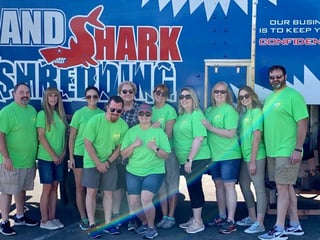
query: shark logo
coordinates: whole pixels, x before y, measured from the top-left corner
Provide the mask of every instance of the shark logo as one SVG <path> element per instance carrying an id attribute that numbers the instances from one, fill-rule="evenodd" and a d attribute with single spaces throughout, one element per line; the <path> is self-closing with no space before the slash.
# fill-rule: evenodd
<path id="1" fill-rule="evenodd" d="M 40 53 L 45 60 L 48 64 L 52 64 L 59 68 L 66 68 L 78 66 L 82 65 L 87 68 L 91 65 L 92 66 L 96 66 L 98 63 L 94 58 L 96 54 L 96 43 L 94 38 L 92 34 L 87 30 L 87 25 L 91 25 L 92 27 L 100 29 L 104 29 L 104 23 L 100 22 L 99 18 L 103 10 L 103 6 L 101 5 L 94 9 L 86 16 L 76 16 L 72 18 L 69 23 L 70 29 L 73 35 L 69 40 L 68 47 L 63 47 L 61 46 L 44 48 L 39 50 Z"/>

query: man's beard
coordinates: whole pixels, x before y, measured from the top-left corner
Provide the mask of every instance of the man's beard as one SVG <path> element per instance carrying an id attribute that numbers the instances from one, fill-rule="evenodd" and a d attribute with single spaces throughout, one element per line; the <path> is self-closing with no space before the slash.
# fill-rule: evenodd
<path id="1" fill-rule="evenodd" d="M 284 82 L 279 81 L 278 83 L 275 83 L 271 85 L 274 90 L 276 90 L 280 89 L 284 86 Z"/>
<path id="2" fill-rule="evenodd" d="M 111 122 L 115 122 L 119 119 L 119 115 L 115 115 L 111 114 L 110 116 L 110 120 Z"/>
<path id="3" fill-rule="evenodd" d="M 21 102 L 23 105 L 27 105 L 29 102 L 29 98 L 23 97 L 22 99 L 21 97 Z"/>

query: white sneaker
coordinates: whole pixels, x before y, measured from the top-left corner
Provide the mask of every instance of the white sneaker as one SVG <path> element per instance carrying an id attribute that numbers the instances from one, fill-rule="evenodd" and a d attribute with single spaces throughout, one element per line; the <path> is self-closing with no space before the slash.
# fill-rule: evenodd
<path id="1" fill-rule="evenodd" d="M 243 231 L 246 233 L 255 233 L 264 232 L 265 230 L 265 228 L 259 224 L 260 223 L 256 221 L 254 224 L 253 224 L 248 228 Z"/>
<path id="2" fill-rule="evenodd" d="M 52 220 L 48 220 L 48 221 L 44 223 L 42 221 L 40 224 L 40 228 L 46 229 L 49 230 L 55 230 L 59 228 Z"/>
<path id="3" fill-rule="evenodd" d="M 64 226 L 64 224 L 58 219 L 52 219 L 54 220 L 50 220 L 59 228 L 63 228 Z"/>
<path id="4" fill-rule="evenodd" d="M 250 226 L 256 222 L 250 219 L 252 218 L 248 217 L 246 217 L 241 220 L 236 222 L 237 225 L 242 226 Z"/>
<path id="5" fill-rule="evenodd" d="M 189 227 L 185 229 L 186 233 L 193 234 L 200 232 L 205 230 L 205 227 L 203 223 L 202 225 L 198 224 L 195 220 Z"/>
<path id="6" fill-rule="evenodd" d="M 192 222 L 195 222 L 194 218 L 190 218 L 190 220 L 185 223 L 183 223 L 179 224 L 179 227 L 183 229 L 187 229 L 189 227 L 194 223 Z"/>
<path id="7" fill-rule="evenodd" d="M 257 237 L 261 240 L 287 240 L 288 238 L 288 237 L 283 229 L 283 231 L 281 231 L 277 230 L 275 225 L 272 230 L 269 231 L 269 232 L 262 235 L 260 235 Z"/>

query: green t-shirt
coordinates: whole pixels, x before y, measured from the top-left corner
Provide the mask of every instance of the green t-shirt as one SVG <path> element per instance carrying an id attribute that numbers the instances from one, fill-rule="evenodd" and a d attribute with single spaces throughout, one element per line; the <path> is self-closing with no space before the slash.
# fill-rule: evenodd
<path id="1" fill-rule="evenodd" d="M 177 114 L 175 109 L 170 105 L 166 103 L 162 108 L 156 108 L 154 105 L 152 108 L 152 117 L 151 121 L 154 122 L 158 121 L 159 123 L 160 121 L 161 127 L 164 131 L 165 129 L 166 123 L 169 121 L 178 119 L 177 118 Z M 169 139 L 170 145 L 172 147 L 173 142 L 171 137 L 171 139 Z"/>
<path id="2" fill-rule="evenodd" d="M 56 154 L 57 155 L 61 155 L 63 151 L 65 146 L 66 136 L 66 126 L 65 124 L 59 116 L 56 111 L 54 111 L 53 118 L 54 123 L 52 125 L 51 123 L 50 132 L 49 130 L 46 126 L 46 120 L 45 113 L 42 109 L 38 114 L 37 116 L 37 120 L 36 127 L 45 129 L 45 137 L 53 150 Z M 43 160 L 49 161 L 53 161 L 52 158 L 48 152 L 39 141 L 38 153 L 37 158 Z"/>
<path id="3" fill-rule="evenodd" d="M 16 103 L 12 102 L 0 111 L 0 131 L 5 134 L 5 138 L 8 152 L 13 164 L 14 168 L 30 168 L 35 166 L 37 146 L 36 118 L 37 114 L 35 109 L 31 105 L 27 105 L 27 107 L 22 107 Z M 3 157 L 0 153 L 0 163 L 3 163 Z"/>
<path id="4" fill-rule="evenodd" d="M 70 126 L 76 129 L 77 129 L 77 134 L 75 139 L 74 148 L 74 155 L 84 156 L 84 139 L 83 134 L 86 126 L 89 119 L 95 115 L 103 112 L 104 111 L 99 108 L 93 109 L 91 109 L 86 106 L 84 106 L 73 114 Z"/>
<path id="5" fill-rule="evenodd" d="M 177 120 L 174 126 L 174 145 L 175 153 L 178 159 L 180 164 L 184 164 L 188 157 L 191 150 L 192 144 L 195 137 L 204 137 L 199 149 L 194 159 L 195 160 L 210 159 L 210 150 L 207 141 L 207 130 L 201 122 L 205 117 L 201 110 L 196 110 L 191 113 L 184 113 L 178 116 Z"/>
<path id="6" fill-rule="evenodd" d="M 209 131 L 208 132 L 208 141 L 211 151 L 212 160 L 216 161 L 227 160 L 238 159 L 242 157 L 237 134 L 232 138 L 223 137 Z M 238 127 L 239 116 L 236 110 L 229 104 L 226 103 L 218 107 L 213 107 L 211 106 L 206 109 L 205 115 L 208 121 L 215 127 L 221 129 L 225 129 L 229 130 L 233 129 L 237 129 Z"/>
<path id="7" fill-rule="evenodd" d="M 157 146 L 169 154 L 171 151 L 169 142 L 167 136 L 164 131 L 160 128 L 153 128 L 151 127 L 145 130 L 141 129 L 140 125 L 136 125 L 129 129 L 124 138 L 121 146 L 121 150 L 125 149 L 135 141 L 138 136 L 142 141 L 142 145 L 135 148 L 132 154 L 129 159 L 126 169 L 129 173 L 139 176 L 146 176 L 152 174 L 161 174 L 165 173 L 165 159 L 159 158 L 155 152 L 147 147 L 147 143 L 151 141 L 155 141 Z"/>
<path id="8" fill-rule="evenodd" d="M 84 132 L 83 137 L 91 142 L 92 142 L 94 148 L 97 156 L 101 162 L 105 162 L 110 156 L 113 152 L 121 143 L 124 135 L 128 129 L 128 126 L 124 120 L 120 118 L 115 122 L 108 121 L 105 116 L 105 113 L 100 113 L 92 117 L 88 122 Z M 84 168 L 91 168 L 96 167 L 95 163 L 91 158 L 86 149 L 85 148 L 84 157 Z"/>
<path id="9" fill-rule="evenodd" d="M 261 131 L 261 138 L 258 146 L 258 150 L 256 160 L 264 159 L 266 157 L 265 148 L 263 137 L 262 132 L 263 134 L 263 118 L 262 109 L 258 108 L 253 108 L 255 109 L 248 109 L 246 113 L 241 117 L 240 122 L 240 137 L 241 147 L 243 158 L 246 162 L 249 162 L 251 157 L 253 138 L 254 140 L 253 132 L 257 130 Z"/>
<path id="10" fill-rule="evenodd" d="M 277 92 L 271 93 L 265 100 L 263 109 L 264 123 L 264 136 L 267 156 L 272 157 L 290 157 L 296 145 L 297 135 L 297 122 L 309 116 L 308 113 L 305 101 L 302 95 L 292 88 L 287 87 Z"/>

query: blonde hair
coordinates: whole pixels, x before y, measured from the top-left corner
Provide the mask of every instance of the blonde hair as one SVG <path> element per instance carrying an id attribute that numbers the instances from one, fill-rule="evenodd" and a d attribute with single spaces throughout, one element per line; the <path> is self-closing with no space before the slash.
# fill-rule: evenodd
<path id="1" fill-rule="evenodd" d="M 52 124 L 56 124 L 54 122 L 54 111 L 56 111 L 58 115 L 65 125 L 67 125 L 66 116 L 62 100 L 60 93 L 57 88 L 53 87 L 48 87 L 45 92 L 44 96 L 43 97 L 43 109 L 45 113 L 46 121 L 46 130 L 47 128 L 49 132 Z M 51 108 L 48 101 L 48 96 L 53 93 L 57 95 L 58 97 L 57 103 L 54 107 L 54 109 Z"/>
<path id="2" fill-rule="evenodd" d="M 185 87 L 181 89 L 180 94 L 184 91 L 188 91 L 191 96 L 192 100 L 193 100 L 192 103 L 192 113 L 195 109 L 196 110 L 200 108 L 199 100 L 196 93 L 193 88 L 189 87 Z M 185 111 L 185 110 L 181 105 L 180 99 L 179 101 L 178 112 L 180 115 L 184 113 Z"/>
<path id="3" fill-rule="evenodd" d="M 125 81 L 121 83 L 120 83 L 118 87 L 118 94 L 120 94 L 122 89 L 124 85 L 130 85 L 135 95 L 137 92 L 137 88 L 135 83 L 130 81 Z"/>
<path id="4" fill-rule="evenodd" d="M 213 87 L 211 91 L 211 98 L 212 104 L 215 108 L 216 107 L 216 103 L 214 97 L 214 91 L 216 90 L 217 86 L 221 85 L 225 87 L 227 96 L 226 97 L 226 103 L 231 104 L 229 105 L 233 106 L 233 102 L 232 99 L 233 99 L 231 90 L 229 89 L 228 84 L 222 81 L 218 82 L 213 86 Z"/>

